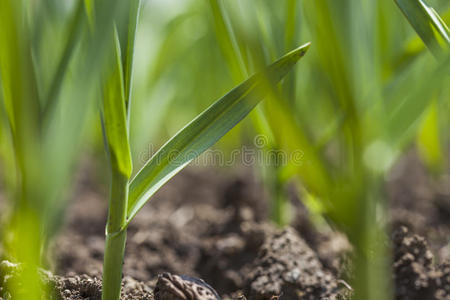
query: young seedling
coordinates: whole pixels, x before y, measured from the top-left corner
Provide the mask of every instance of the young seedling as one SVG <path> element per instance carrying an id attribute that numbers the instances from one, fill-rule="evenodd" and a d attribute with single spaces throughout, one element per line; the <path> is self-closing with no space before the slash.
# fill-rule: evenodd
<path id="1" fill-rule="evenodd" d="M 284 77 L 307 51 L 309 43 L 290 52 L 268 67 L 263 71 L 254 75 L 236 87 L 200 114 L 173 137 L 147 162 L 134 178 L 130 180 L 132 169 L 129 141 L 127 116 L 129 112 L 131 101 L 131 85 L 133 48 L 140 3 L 136 1 L 130 1 L 130 20 L 127 38 L 121 39 L 117 29 L 115 33 L 115 54 L 112 60 L 114 67 L 106 77 L 103 90 L 102 119 L 102 125 L 105 139 L 105 147 L 108 154 L 111 171 L 111 184 L 108 219 L 106 229 L 106 239 L 103 272 L 103 288 L 102 299 L 107 300 L 119 300 L 121 287 L 122 267 L 126 238 L 126 231 L 128 226 L 137 213 L 157 190 L 191 161 L 202 153 L 216 142 L 239 122 L 258 104 L 268 89 L 268 85 L 274 85 Z M 125 53 L 120 51 L 126 49 Z"/>

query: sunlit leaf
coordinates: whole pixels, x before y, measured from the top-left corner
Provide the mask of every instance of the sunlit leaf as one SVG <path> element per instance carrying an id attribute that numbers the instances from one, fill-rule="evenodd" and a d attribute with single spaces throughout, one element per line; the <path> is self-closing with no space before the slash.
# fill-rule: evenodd
<path id="1" fill-rule="evenodd" d="M 131 182 L 129 192 L 128 223 L 158 189 L 191 161 L 207 149 L 244 118 L 258 103 L 263 97 L 262 90 L 268 78 L 273 82 L 278 82 L 290 71 L 295 64 L 307 51 L 309 43 L 287 54 L 271 65 L 264 71 L 253 76 L 231 91 L 213 104 L 179 132 L 159 150 L 139 172 Z"/>
<path id="2" fill-rule="evenodd" d="M 422 0 L 395 0 L 397 4 L 400 8 L 414 29 L 418 34 L 425 44 L 435 56 L 440 56 L 443 51 L 447 51 L 450 46 L 450 31 L 448 27 L 442 19 L 433 8 L 429 6 Z"/>

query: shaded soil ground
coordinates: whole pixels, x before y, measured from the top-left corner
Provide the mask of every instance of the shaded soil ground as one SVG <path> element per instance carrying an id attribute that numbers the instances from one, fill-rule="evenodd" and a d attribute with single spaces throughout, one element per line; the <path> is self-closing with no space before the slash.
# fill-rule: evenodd
<path id="1" fill-rule="evenodd" d="M 124 264 L 124 274 L 122 299 L 199 300 L 216 299 L 214 290 L 224 299 L 279 299 L 330 299 L 348 299 L 353 291 L 347 280 L 351 247 L 343 235 L 330 229 L 318 231 L 308 220 L 308 212 L 293 195 L 292 201 L 296 214 L 290 227 L 282 230 L 268 222 L 268 200 L 261 185 L 249 169 L 243 169 L 230 174 L 211 169 L 198 169 L 188 168 L 173 179 L 142 210 L 130 225 Z M 413 153 L 409 153 L 397 164 L 387 182 L 387 193 L 390 199 L 393 254 L 393 276 L 396 299 L 450 299 L 450 175 L 432 181 Z M 98 192 L 98 187 L 89 185 L 85 177 L 93 171 L 88 169 L 81 174 L 79 191 L 68 211 L 67 224 L 52 248 L 56 263 L 54 267 L 56 276 L 45 274 L 56 287 L 55 299 L 101 299 L 101 275 L 106 214 L 105 192 Z M 14 273 L 11 268 L 2 267 L 0 273 Z M 5 287 L 5 275 L 0 285 Z M 191 277 L 204 279 L 207 284 Z M 167 272 L 171 274 L 161 275 L 158 282 L 158 275 Z M 176 275 L 186 274 L 190 277 Z"/>

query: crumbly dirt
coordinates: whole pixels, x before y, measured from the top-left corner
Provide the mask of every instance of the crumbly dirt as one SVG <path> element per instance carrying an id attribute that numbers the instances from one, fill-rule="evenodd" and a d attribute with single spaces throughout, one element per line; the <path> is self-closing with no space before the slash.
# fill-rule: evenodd
<path id="1" fill-rule="evenodd" d="M 426 169 L 417 158 L 416 153 L 412 151 L 401 158 L 391 172 L 387 182 L 387 191 L 390 206 L 388 211 L 391 215 L 391 227 L 396 228 L 401 226 L 405 226 L 411 231 L 424 237 L 431 251 L 435 255 L 435 259 L 440 262 L 446 261 L 450 260 L 450 168 L 444 174 L 437 177 L 430 176 L 427 172 Z"/>
<path id="2" fill-rule="evenodd" d="M 164 186 L 139 213 L 129 227 L 125 260 L 122 299 L 152 299 L 159 274 L 166 272 L 203 279 L 224 299 L 347 299 L 351 297 L 351 287 L 346 283 L 351 248 L 345 236 L 329 228 L 317 228 L 310 221 L 308 211 L 301 203 L 294 192 L 289 193 L 296 214 L 290 227 L 282 231 L 268 221 L 268 197 L 253 171 L 245 168 L 228 172 L 219 172 L 214 169 L 187 168 Z M 387 194 L 390 200 L 390 226 L 393 230 L 392 245 L 394 250 L 393 275 L 396 299 L 449 299 L 450 257 L 450 176 L 431 179 L 413 153 L 409 153 L 397 164 L 387 182 Z M 81 173 L 76 194 L 67 212 L 66 225 L 52 247 L 51 255 L 55 265 L 50 267 L 56 275 L 49 275 L 50 281 L 56 288 L 57 299 L 99 299 L 101 291 L 101 278 L 107 193 L 103 184 L 89 184 L 97 181 L 88 163 Z M 159 295 L 170 295 L 164 289 Z M 0 284 L 0 299 L 4 296 Z"/>
<path id="3" fill-rule="evenodd" d="M 96 278 L 92 278 L 86 275 L 82 275 L 80 276 L 75 276 L 67 277 L 55 276 L 54 279 L 56 283 L 56 287 L 59 293 L 59 299 L 72 300 L 85 300 L 83 299 L 101 300 L 101 288 L 102 290 L 101 280 Z M 129 276 L 125 276 L 122 281 L 121 299 L 128 300 L 153 299 L 153 294 L 152 290 L 149 286 L 142 282 L 137 281 Z"/>
<path id="4" fill-rule="evenodd" d="M 325 270 L 318 258 L 316 253 L 298 235 L 293 229 L 288 227 L 285 230 L 277 232 L 268 237 L 260 249 L 258 256 L 250 268 L 246 280 L 247 294 L 249 299 L 260 300 L 270 300 L 275 295 L 279 295 L 287 299 L 336 299 L 338 294 L 338 281 L 329 271 Z"/>
<path id="5" fill-rule="evenodd" d="M 87 299 L 94 300 L 101 300 L 101 293 L 102 287 L 101 280 L 86 275 L 66 276 L 57 276 L 45 270 L 39 270 L 40 277 L 45 286 L 49 288 L 48 300 L 83 300 Z M 121 299 L 128 300 L 153 299 L 153 294 L 148 285 L 137 281 L 126 275 L 122 281 Z M 6 287 L 10 286 L 14 283 L 17 282 L 21 272 L 23 271 L 21 266 L 7 261 L 2 261 L 0 264 L 0 278 L 2 279 L 0 283 L 0 299 L 12 299 L 11 295 L 8 291 Z M 15 290 L 19 297 L 21 292 L 24 298 L 23 290 L 27 285 L 21 285 Z"/>
<path id="6" fill-rule="evenodd" d="M 448 261 L 441 264 L 433 264 L 434 258 L 424 238 L 418 235 L 410 233 L 406 227 L 402 226 L 394 231 L 393 235 L 394 263 L 393 265 L 397 299 L 401 300 L 440 299 L 444 300 L 450 298 L 450 265 Z"/>

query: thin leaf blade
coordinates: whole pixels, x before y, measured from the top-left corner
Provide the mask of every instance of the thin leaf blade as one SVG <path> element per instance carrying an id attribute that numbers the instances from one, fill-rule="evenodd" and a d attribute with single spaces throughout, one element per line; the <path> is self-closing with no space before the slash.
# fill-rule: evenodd
<path id="1" fill-rule="evenodd" d="M 442 87 L 448 75 L 448 71 L 450 68 L 450 55 L 446 55 L 437 66 L 432 66 L 426 65 L 427 61 L 421 64 L 422 68 L 421 78 L 429 78 L 433 79 L 419 84 L 414 79 L 409 76 L 403 78 L 401 84 L 395 87 L 395 91 L 385 95 L 388 101 L 395 104 L 389 108 L 387 115 L 387 120 L 389 128 L 388 134 L 389 138 L 393 144 L 400 148 L 404 147 L 407 141 L 411 138 L 411 134 L 415 133 L 417 128 L 419 118 L 421 117 L 433 98 L 430 96 Z"/>
<path id="2" fill-rule="evenodd" d="M 131 175 L 132 169 L 131 156 L 128 135 L 126 116 L 125 95 L 123 75 L 119 42 L 117 32 L 115 32 L 115 52 L 114 59 L 115 67 L 105 84 L 103 91 L 103 112 L 102 119 L 104 123 L 104 132 L 109 152 L 111 165 L 113 169 L 128 177 Z"/>
<path id="3" fill-rule="evenodd" d="M 128 24 L 126 40 L 122 42 L 126 45 L 126 51 L 124 59 L 124 68 L 123 66 L 124 73 L 125 95 L 125 101 L 127 109 L 129 110 L 129 106 L 131 95 L 131 88 L 133 76 L 133 64 L 135 44 L 137 28 L 139 17 L 141 4 L 141 0 L 131 0 L 129 4 L 129 11 Z"/>
<path id="4" fill-rule="evenodd" d="M 64 49 L 60 58 L 54 75 L 52 79 L 50 88 L 47 95 L 43 113 L 45 117 L 56 106 L 55 103 L 58 99 L 59 93 L 63 83 L 70 62 L 77 45 L 80 39 L 85 26 L 85 11 L 84 2 L 81 0 L 79 0 L 73 18 L 68 25 L 68 37 L 64 47 Z"/>
<path id="5" fill-rule="evenodd" d="M 442 19 L 433 8 L 428 6 L 423 0 L 395 0 L 397 4 L 414 29 L 433 54 L 434 56 L 439 57 L 443 52 L 448 51 L 450 44 L 450 31 L 448 27 Z"/>
<path id="6" fill-rule="evenodd" d="M 301 57 L 305 54 L 309 47 L 309 43 L 290 52 L 271 65 L 263 72 L 254 75 L 240 85 L 236 87 L 223 97 L 218 100 L 180 131 L 155 154 L 131 181 L 129 189 L 129 201 L 127 221 L 129 223 L 137 213 L 157 190 L 190 162 L 215 143 L 246 116 L 259 102 L 263 97 L 261 90 L 268 78 L 273 83 L 280 81 L 292 68 Z"/>

